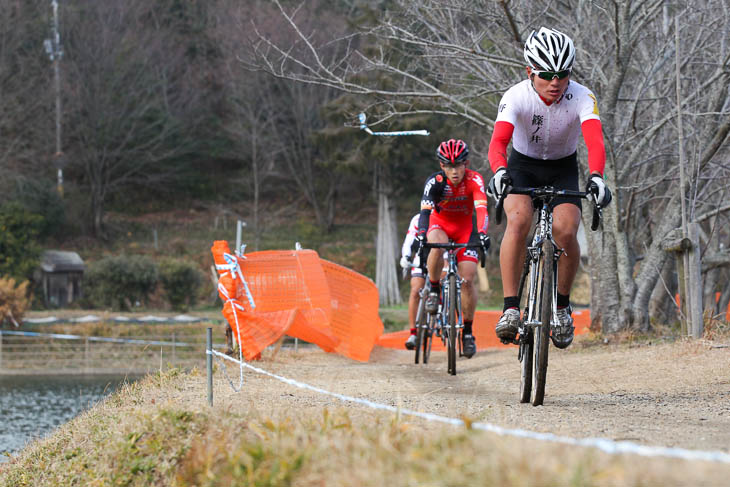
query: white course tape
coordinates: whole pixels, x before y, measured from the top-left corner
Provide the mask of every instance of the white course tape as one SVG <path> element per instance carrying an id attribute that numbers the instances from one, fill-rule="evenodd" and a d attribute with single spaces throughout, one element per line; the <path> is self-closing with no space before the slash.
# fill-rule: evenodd
<path id="1" fill-rule="evenodd" d="M 626 441 L 617 442 L 606 438 L 575 438 L 525 430 L 504 428 L 490 423 L 472 422 L 470 428 L 491 432 L 503 436 L 511 436 L 585 447 L 593 447 L 610 454 L 631 454 L 649 457 L 665 457 L 726 463 L 730 463 L 730 454 L 720 451 L 711 451 L 693 450 L 656 446 L 648 446 Z M 466 425 L 463 420 L 401 408 L 336 393 L 269 372 L 240 361 L 214 350 L 205 352 L 220 357 L 262 374 L 299 388 L 309 390 L 334 397 L 343 401 L 363 405 L 373 409 L 390 411 L 427 420 L 458 426 Z"/>

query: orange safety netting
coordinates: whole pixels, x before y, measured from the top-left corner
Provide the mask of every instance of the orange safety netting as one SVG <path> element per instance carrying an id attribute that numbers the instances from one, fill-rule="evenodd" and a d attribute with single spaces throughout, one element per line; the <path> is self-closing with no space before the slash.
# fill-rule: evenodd
<path id="1" fill-rule="evenodd" d="M 514 345 L 505 345 L 500 342 L 495 333 L 495 327 L 498 320 L 501 315 L 501 311 L 476 311 L 473 323 L 473 334 L 475 338 L 477 346 L 477 350 L 481 351 L 492 348 L 506 348 Z M 377 341 L 377 345 L 388 348 L 400 349 L 404 349 L 404 344 L 410 333 L 410 330 L 403 330 L 382 335 Z M 585 333 L 589 330 L 590 322 L 590 312 L 587 310 L 573 311 L 572 316 L 574 320 L 575 332 L 576 335 Z M 437 338 L 433 341 L 432 350 L 437 351 L 445 351 L 441 338 Z"/>
<path id="2" fill-rule="evenodd" d="M 223 313 L 233 330 L 233 335 L 237 340 L 246 359 L 250 360 L 258 356 L 262 350 L 286 335 L 314 343 L 327 352 L 335 352 L 356 360 L 367 361 L 371 350 L 384 328 L 378 314 L 378 291 L 371 280 L 339 265 L 320 259 L 316 252 L 310 250 L 292 251 L 267 251 L 251 253 L 241 257 L 231 255 L 227 241 L 216 241 L 211 249 L 219 272 L 219 294 L 224 302 Z"/>

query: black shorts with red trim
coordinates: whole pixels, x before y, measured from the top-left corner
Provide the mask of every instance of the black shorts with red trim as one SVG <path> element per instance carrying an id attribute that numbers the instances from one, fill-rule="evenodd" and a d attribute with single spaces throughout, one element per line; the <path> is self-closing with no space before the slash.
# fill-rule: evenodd
<path id="1" fill-rule="evenodd" d="M 545 160 L 535 159 L 520 153 L 513 149 L 508 160 L 507 171 L 512 181 L 512 185 L 516 187 L 531 187 L 552 186 L 557 189 L 561 189 L 579 191 L 577 152 L 562 159 L 552 160 Z M 581 199 L 577 197 L 573 198 L 556 198 L 551 204 L 551 208 L 564 203 L 572 203 L 582 210 Z"/>

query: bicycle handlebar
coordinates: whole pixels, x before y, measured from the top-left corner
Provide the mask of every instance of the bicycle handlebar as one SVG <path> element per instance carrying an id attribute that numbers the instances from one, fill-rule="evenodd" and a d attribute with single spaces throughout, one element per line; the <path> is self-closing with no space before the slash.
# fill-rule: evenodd
<path id="1" fill-rule="evenodd" d="M 478 248 L 480 244 L 472 245 L 468 243 L 455 243 L 451 242 L 447 243 L 434 243 L 424 242 L 423 246 L 426 248 L 440 248 L 452 250 L 455 249 L 471 247 Z"/>
<path id="2" fill-rule="evenodd" d="M 462 248 L 470 248 L 477 249 L 479 256 L 479 262 L 481 267 L 485 269 L 486 261 L 486 253 L 481 248 L 481 244 L 465 243 L 432 243 L 424 242 L 423 247 L 426 248 L 440 248 L 450 250 L 454 250 Z"/>
<path id="3" fill-rule="evenodd" d="M 504 200 L 508 194 L 521 194 L 530 196 L 533 200 L 537 199 L 552 198 L 572 198 L 576 197 L 586 199 L 588 199 L 590 193 L 580 191 L 556 189 L 550 186 L 531 188 L 507 186 L 497 203 L 495 209 L 495 220 L 498 225 L 502 222 Z M 591 229 L 593 231 L 597 230 L 602 217 L 601 211 L 602 207 L 594 202 Z"/>

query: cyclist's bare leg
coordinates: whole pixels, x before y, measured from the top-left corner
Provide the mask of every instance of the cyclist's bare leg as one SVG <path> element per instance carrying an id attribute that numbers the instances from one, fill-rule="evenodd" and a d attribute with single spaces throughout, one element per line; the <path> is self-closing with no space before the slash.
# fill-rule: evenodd
<path id="1" fill-rule="evenodd" d="M 461 278 L 465 280 L 461 287 L 462 305 L 463 320 L 473 320 L 477 301 L 477 291 L 474 283 L 477 267 L 477 263 L 470 261 L 463 261 L 458 264 L 458 272 Z"/>
<path id="2" fill-rule="evenodd" d="M 580 248 L 577 237 L 577 233 L 580 222 L 581 214 L 580 210 L 576 205 L 568 203 L 556 205 L 553 211 L 553 237 L 559 248 L 563 248 L 565 251 L 558 262 L 558 293 L 565 295 L 569 295 L 574 280 L 580 263 Z"/>
<path id="3" fill-rule="evenodd" d="M 443 265 L 443 252 L 439 249 L 433 249 L 428 256 L 427 263 L 428 275 L 431 276 L 440 276 Z M 442 229 L 435 228 L 427 233 L 427 243 L 448 243 L 448 236 Z"/>
<path id="4" fill-rule="evenodd" d="M 504 296 L 517 296 L 520 277 L 525 257 L 526 248 L 525 243 L 532 224 L 533 212 L 533 206 L 530 196 L 511 194 L 505 198 L 504 209 L 507 219 L 507 225 L 500 248 L 500 267 L 502 278 Z"/>
<path id="5" fill-rule="evenodd" d="M 418 305 L 419 303 L 419 292 L 423 287 L 426 280 L 422 277 L 412 277 L 410 283 L 410 292 L 408 308 L 409 322 L 411 329 L 415 328 L 415 323 Z"/>

